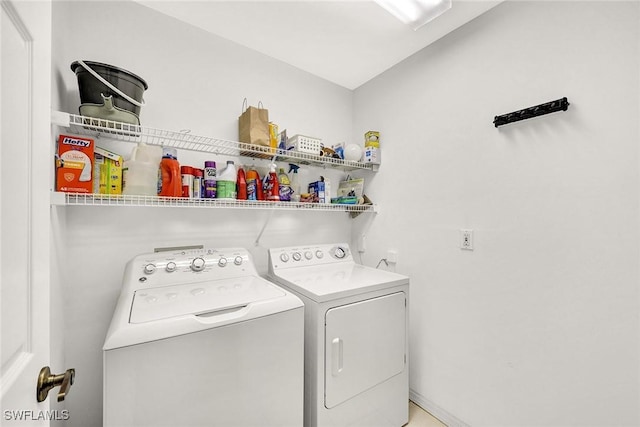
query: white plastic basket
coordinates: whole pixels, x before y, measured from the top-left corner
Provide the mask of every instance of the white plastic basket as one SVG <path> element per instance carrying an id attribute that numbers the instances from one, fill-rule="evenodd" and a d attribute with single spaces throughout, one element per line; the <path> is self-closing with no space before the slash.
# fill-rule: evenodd
<path id="1" fill-rule="evenodd" d="M 310 137 L 302 135 L 295 135 L 287 140 L 287 150 L 292 148 L 296 151 L 320 155 L 321 151 L 323 147 L 322 140 L 317 138 Z"/>

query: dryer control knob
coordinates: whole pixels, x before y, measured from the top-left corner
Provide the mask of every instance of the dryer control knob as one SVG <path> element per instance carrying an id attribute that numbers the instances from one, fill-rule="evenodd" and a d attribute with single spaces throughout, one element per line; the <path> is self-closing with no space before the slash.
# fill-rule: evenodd
<path id="1" fill-rule="evenodd" d="M 194 271 L 201 271 L 204 269 L 205 265 L 206 264 L 204 259 L 200 257 L 199 257 L 192 259 L 191 265 L 191 269 Z"/>
<path id="2" fill-rule="evenodd" d="M 321 250 L 317 250 L 315 253 L 315 254 L 318 259 L 322 259 L 324 255 L 324 254 Z"/>
<path id="3" fill-rule="evenodd" d="M 144 266 L 144 273 L 147 274 L 152 274 L 156 271 L 156 267 L 154 264 L 150 263 Z"/>
<path id="4" fill-rule="evenodd" d="M 240 256 L 236 256 L 234 260 L 234 264 L 239 266 L 240 265 L 242 264 L 243 260 L 244 259 Z"/>
<path id="5" fill-rule="evenodd" d="M 292 257 L 294 260 L 295 261 L 300 261 L 302 257 L 302 255 L 298 252 L 294 252 L 292 255 Z"/>
<path id="6" fill-rule="evenodd" d="M 289 258 L 288 254 L 284 253 L 281 253 L 280 258 L 282 262 L 288 262 Z"/>
<path id="7" fill-rule="evenodd" d="M 221 257 L 218 262 L 218 266 L 221 267 L 225 267 L 227 263 L 227 259 L 223 257 Z"/>
<path id="8" fill-rule="evenodd" d="M 313 257 L 313 256 L 312 252 L 308 251 L 307 250 L 304 254 L 304 255 L 307 260 L 311 260 Z"/>
<path id="9" fill-rule="evenodd" d="M 340 247 L 336 247 L 334 252 L 334 256 L 338 259 L 342 259 L 345 258 L 346 254 L 346 252 L 344 248 Z"/>
<path id="10" fill-rule="evenodd" d="M 176 271 L 177 267 L 176 263 L 174 262 L 168 262 L 165 268 L 166 271 L 171 273 L 172 272 Z"/>

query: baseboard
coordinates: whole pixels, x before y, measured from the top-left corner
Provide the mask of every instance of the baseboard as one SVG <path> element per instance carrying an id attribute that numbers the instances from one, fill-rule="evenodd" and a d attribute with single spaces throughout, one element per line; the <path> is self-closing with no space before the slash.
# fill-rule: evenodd
<path id="1" fill-rule="evenodd" d="M 428 412 L 439 420 L 448 427 L 470 427 L 470 426 L 428 399 L 411 389 L 409 391 L 409 399 Z"/>

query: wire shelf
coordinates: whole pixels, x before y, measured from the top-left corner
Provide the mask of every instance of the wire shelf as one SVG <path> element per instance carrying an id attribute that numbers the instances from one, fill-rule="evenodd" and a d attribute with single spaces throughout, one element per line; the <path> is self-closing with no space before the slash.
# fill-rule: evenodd
<path id="1" fill-rule="evenodd" d="M 282 201 L 275 202 L 267 201 L 234 200 L 212 199 L 196 199 L 176 197 L 145 196 L 139 195 L 113 195 L 82 193 L 74 193 L 52 192 L 52 204 L 62 206 L 121 206 L 146 207 L 215 208 L 248 209 L 279 210 L 348 212 L 354 214 L 376 211 L 375 205 L 323 204 L 319 203 L 286 202 Z"/>
<path id="2" fill-rule="evenodd" d="M 298 164 L 337 168 L 347 171 L 359 169 L 377 171 L 378 165 L 369 163 L 338 159 L 302 152 L 261 147 L 240 142 L 195 135 L 183 132 L 177 132 L 137 125 L 55 111 L 52 114 L 52 122 L 56 125 L 68 128 L 74 133 L 94 137 L 104 137 L 134 143 L 142 142 L 147 144 L 173 147 L 179 149 L 231 156 L 241 156 L 268 159 Z"/>

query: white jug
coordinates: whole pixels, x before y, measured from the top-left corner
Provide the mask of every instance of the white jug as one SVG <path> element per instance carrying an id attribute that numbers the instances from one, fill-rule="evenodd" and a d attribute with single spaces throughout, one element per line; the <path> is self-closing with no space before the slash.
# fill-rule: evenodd
<path id="1" fill-rule="evenodd" d="M 131 158 L 125 162 L 126 174 L 123 194 L 128 195 L 136 195 L 157 196 L 158 171 L 160 162 L 162 158 L 162 147 L 158 146 L 150 145 L 140 142 L 133 150 Z"/>

